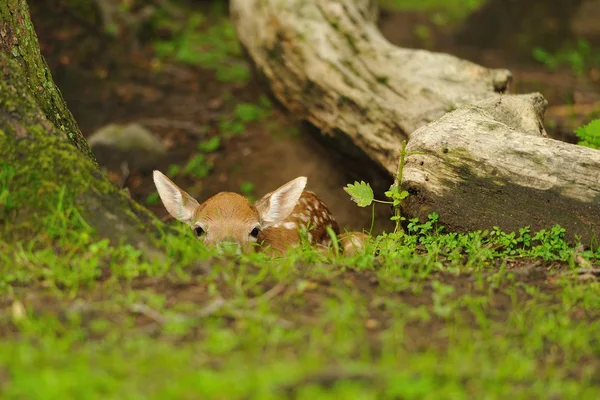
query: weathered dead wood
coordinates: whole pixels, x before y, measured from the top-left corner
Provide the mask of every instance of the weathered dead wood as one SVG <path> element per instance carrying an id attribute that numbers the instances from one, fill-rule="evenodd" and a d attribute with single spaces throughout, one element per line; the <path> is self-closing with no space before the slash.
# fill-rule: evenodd
<path id="1" fill-rule="evenodd" d="M 338 134 L 349 140 L 340 141 L 340 146 L 346 142 L 361 149 L 372 159 L 392 174 L 396 171 L 400 145 L 414 130 L 458 107 L 506 91 L 511 77 L 507 70 L 491 70 L 450 55 L 395 47 L 386 40 L 376 28 L 377 9 L 375 0 L 232 0 L 230 4 L 231 16 L 241 42 L 261 75 L 265 78 L 275 98 L 296 116 L 311 123 L 325 133 Z"/>
<path id="2" fill-rule="evenodd" d="M 533 231 L 561 224 L 571 239 L 576 235 L 581 235 L 584 244 L 589 245 L 594 236 L 600 237 L 600 151 L 546 138 L 541 122 L 547 104 L 540 93 L 525 95 L 508 95 L 463 107 L 414 132 L 406 150 L 425 153 L 407 156 L 402 185 L 412 193 L 404 205 L 406 216 L 426 219 L 428 214 L 434 211 L 440 214 L 440 223 L 452 231 L 487 229 L 497 226 L 506 231 L 515 231 L 529 225 Z"/>
<path id="3" fill-rule="evenodd" d="M 409 137 L 409 150 L 426 153 L 409 157 L 402 182 L 413 194 L 405 203 L 405 214 L 423 219 L 434 210 L 440 214 L 440 222 L 452 231 L 487 229 L 497 226 L 509 232 L 528 225 L 534 230 L 561 224 L 571 236 L 580 235 L 587 244 L 594 235 L 600 234 L 600 152 L 546 138 L 542 120 L 547 104 L 542 95 L 505 95 L 511 74 L 505 70 L 490 70 L 445 54 L 398 48 L 388 43 L 377 30 L 375 0 L 231 0 L 231 13 L 241 41 L 259 72 L 267 81 L 273 94 L 289 111 L 319 128 L 322 132 L 336 135 L 341 144 L 349 142 L 393 175 L 396 171 L 401 141 Z"/>

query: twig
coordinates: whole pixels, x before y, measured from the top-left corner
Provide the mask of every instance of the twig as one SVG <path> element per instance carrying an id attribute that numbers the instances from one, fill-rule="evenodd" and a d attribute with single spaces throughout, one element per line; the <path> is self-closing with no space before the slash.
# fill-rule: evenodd
<path id="1" fill-rule="evenodd" d="M 124 188 L 127 181 L 130 175 L 130 169 L 129 169 L 127 161 L 123 161 L 120 166 L 121 170 L 121 176 L 119 180 L 119 186 L 121 189 Z"/>
<path id="2" fill-rule="evenodd" d="M 266 320 L 270 322 L 275 323 L 279 325 L 284 328 L 288 329 L 293 327 L 293 324 L 289 321 L 281 318 L 273 317 L 250 311 L 241 310 L 237 309 L 233 309 L 228 312 L 236 318 L 248 318 L 262 320 Z"/>
<path id="3" fill-rule="evenodd" d="M 143 315 L 149 318 L 162 325 L 166 323 L 167 319 L 161 314 L 157 311 L 144 304 L 140 303 L 135 303 L 129 307 L 132 312 Z"/>
<path id="4" fill-rule="evenodd" d="M 165 222 L 170 220 L 174 218 L 169 214 L 165 215 L 165 216 L 161 218 L 161 222 Z"/>
<path id="5" fill-rule="evenodd" d="M 213 314 L 225 306 L 226 304 L 225 300 L 221 297 L 219 296 L 198 312 L 196 314 L 197 317 L 203 318 L 207 317 Z"/>
<path id="6" fill-rule="evenodd" d="M 273 298 L 278 295 L 284 290 L 286 286 L 283 282 L 279 282 L 272 288 L 263 294 L 255 298 L 249 300 L 248 302 L 251 306 L 255 306 L 256 305 L 261 301 L 267 301 Z"/>

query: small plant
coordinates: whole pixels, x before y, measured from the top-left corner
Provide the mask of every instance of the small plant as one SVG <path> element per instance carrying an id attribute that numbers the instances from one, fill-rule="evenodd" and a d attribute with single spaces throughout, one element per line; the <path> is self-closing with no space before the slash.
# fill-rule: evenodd
<path id="1" fill-rule="evenodd" d="M 553 71 L 562 66 L 566 66 L 572 70 L 575 75 L 582 76 L 592 67 L 600 65 L 600 58 L 592 49 L 589 43 L 584 40 L 580 40 L 574 45 L 565 46 L 554 54 L 542 48 L 538 47 L 533 50 L 532 55 L 535 60 L 543 64 L 549 69 Z"/>
<path id="2" fill-rule="evenodd" d="M 204 154 L 200 153 L 191 158 L 183 168 L 181 172 L 186 175 L 198 178 L 205 178 L 210 172 L 212 168 L 212 163 L 208 160 Z"/>
<path id="3" fill-rule="evenodd" d="M 590 123 L 575 130 L 575 134 L 582 140 L 577 144 L 584 146 L 600 150 L 600 119 L 597 119 L 590 122 Z"/>
<path id="4" fill-rule="evenodd" d="M 209 174 L 213 167 L 212 163 L 206 156 L 206 154 L 212 153 L 219 149 L 221 145 L 221 138 L 218 136 L 214 136 L 209 139 L 202 141 L 197 144 L 197 148 L 200 152 L 192 157 L 183 167 L 176 164 L 171 164 L 168 168 L 168 172 L 169 176 L 177 176 L 181 174 L 197 178 L 204 178 Z M 146 199 L 146 203 L 150 205 L 154 204 L 151 199 Z"/>
<path id="5" fill-rule="evenodd" d="M 241 193 L 252 201 L 256 201 L 255 200 L 254 194 L 255 186 L 251 181 L 246 181 L 241 183 L 240 188 L 240 193 Z"/>
<path id="6" fill-rule="evenodd" d="M 160 198 L 157 192 L 155 192 L 150 194 L 146 197 L 145 202 L 148 205 L 154 205 L 159 204 L 159 202 Z"/>
<path id="7" fill-rule="evenodd" d="M 217 23 L 209 25 L 206 16 L 197 12 L 192 12 L 182 30 L 168 18 L 157 18 L 155 24 L 157 29 L 168 29 L 173 31 L 171 39 L 154 41 L 154 49 L 159 59 L 173 59 L 181 63 L 199 66 L 208 69 L 215 70 L 218 81 L 240 83 L 248 81 L 250 73 L 247 65 L 241 56 L 241 50 L 233 26 L 219 10 Z"/>
<path id="8" fill-rule="evenodd" d="M 369 184 L 363 181 L 352 184 L 348 184 L 344 189 L 351 197 L 353 201 L 355 201 L 359 207 L 366 207 L 370 205 L 374 202 L 391 205 L 394 209 L 394 216 L 390 219 L 396 222 L 394 233 L 402 231 L 401 222 L 406 219 L 401 216 L 401 204 L 404 199 L 409 196 L 409 192 L 401 189 L 401 185 L 404 165 L 406 156 L 414 154 L 421 154 L 418 152 L 406 152 L 406 141 L 403 141 L 400 153 L 400 160 L 395 183 L 391 186 L 389 190 L 384 193 L 391 201 L 378 200 L 374 198 L 374 194 L 372 189 Z"/>
<path id="9" fill-rule="evenodd" d="M 207 140 L 198 143 L 197 148 L 201 151 L 205 153 L 210 153 L 214 152 L 219 149 L 219 148 L 221 144 L 221 138 L 218 136 L 213 136 L 213 137 Z"/>
<path id="10" fill-rule="evenodd" d="M 17 202 L 15 198 L 15 194 L 11 192 L 9 188 L 9 184 L 14 178 L 16 174 L 16 170 L 12 165 L 2 164 L 0 167 L 0 220 L 7 218 L 12 212 L 18 208 Z"/>
<path id="11" fill-rule="evenodd" d="M 468 15 L 474 10 L 483 4 L 483 0 L 396 0 L 379 0 L 378 3 L 383 9 L 416 11 L 425 12 L 431 15 L 434 22 L 443 21 L 444 24 L 455 21 L 459 21 Z"/>
<path id="12" fill-rule="evenodd" d="M 257 104 L 249 103 L 240 103 L 235 106 L 234 112 L 230 115 L 222 118 L 219 123 L 219 128 L 223 135 L 228 136 L 234 136 L 243 133 L 249 123 L 262 121 L 270 116 L 272 105 L 268 98 L 262 95 Z"/>

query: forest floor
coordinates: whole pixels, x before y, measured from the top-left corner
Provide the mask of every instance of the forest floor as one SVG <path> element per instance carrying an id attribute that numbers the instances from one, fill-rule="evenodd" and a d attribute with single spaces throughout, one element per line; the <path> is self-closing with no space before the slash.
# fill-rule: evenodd
<path id="1" fill-rule="evenodd" d="M 2 270 L 0 305 L 0 392 L 4 399 L 109 398 L 150 399 L 391 398 L 395 399 L 548 398 L 599 399 L 600 353 L 600 284 L 596 278 L 600 249 L 583 250 L 565 243 L 559 227 L 542 232 L 447 234 L 439 231 L 435 220 L 412 226 L 406 234 L 388 234 L 378 237 L 379 252 L 368 251 L 351 258 L 325 258 L 304 247 L 284 259 L 270 260 L 257 256 L 236 261 L 207 258 L 192 238 L 167 242 L 169 261 L 145 262 L 131 246 L 114 247 L 80 233 L 82 228 L 66 205 L 37 238 L 16 249 L 0 249 L 18 268 Z M 343 227 L 361 229 L 371 226 L 371 209 L 358 209 L 341 188 L 357 179 L 370 179 L 375 189 L 383 189 L 391 182 L 338 155 L 312 132 L 274 105 L 243 59 L 224 9 L 217 1 L 163 17 L 139 33 L 139 48 L 110 36 L 98 24 L 90 24 L 83 10 L 32 4 L 32 16 L 43 52 L 69 106 L 86 137 L 108 123 L 138 123 L 153 131 L 170 152 L 152 168 L 123 171 L 121 161 L 98 153 L 110 177 L 129 189 L 131 196 L 168 221 L 151 179 L 151 169 L 158 168 L 199 199 L 225 189 L 257 197 L 298 175 L 307 175 L 310 187 L 328 204 Z M 447 39 L 458 22 L 450 11 L 393 8 L 383 13 L 380 25 L 385 36 L 396 45 L 445 51 L 493 67 L 508 67 L 515 76 L 515 92 L 540 91 L 550 102 L 545 126 L 552 137 L 576 143 L 573 129 L 593 117 L 600 97 L 600 84 L 595 64 L 580 74 L 567 65 L 554 70 L 530 59 L 512 59 L 500 49 L 483 52 L 464 48 Z M 391 232 L 390 209 L 376 210 L 374 233 Z"/>

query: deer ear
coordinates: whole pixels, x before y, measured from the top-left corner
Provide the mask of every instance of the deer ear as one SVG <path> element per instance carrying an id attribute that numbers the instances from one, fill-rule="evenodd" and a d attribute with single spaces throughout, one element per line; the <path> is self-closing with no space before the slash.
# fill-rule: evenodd
<path id="1" fill-rule="evenodd" d="M 260 215 L 263 229 L 278 223 L 286 219 L 291 213 L 295 207 L 306 185 L 307 181 L 307 177 L 299 177 L 281 186 L 276 190 L 266 195 L 255 203 L 255 205 Z"/>
<path id="2" fill-rule="evenodd" d="M 153 179 L 158 192 L 163 204 L 168 212 L 176 219 L 187 224 L 192 224 L 195 210 L 199 205 L 199 203 L 187 193 L 181 189 L 162 173 L 157 170 L 153 170 Z"/>

